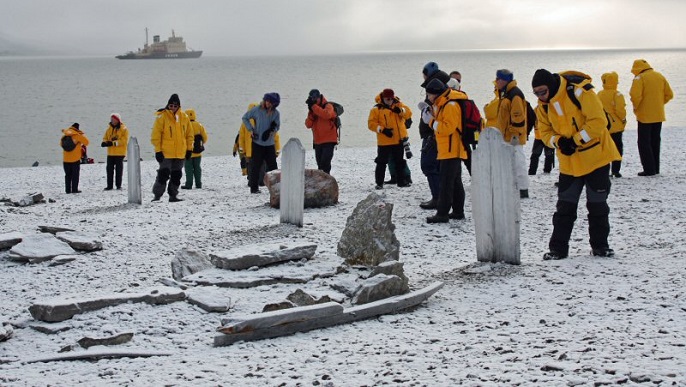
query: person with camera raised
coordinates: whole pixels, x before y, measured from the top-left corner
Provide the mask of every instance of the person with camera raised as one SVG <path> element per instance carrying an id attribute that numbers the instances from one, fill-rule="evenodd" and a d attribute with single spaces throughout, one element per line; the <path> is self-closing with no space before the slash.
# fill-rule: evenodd
<path id="1" fill-rule="evenodd" d="M 316 162 L 318 169 L 330 174 L 331 166 L 335 148 L 338 143 L 338 131 L 335 124 L 336 114 L 334 108 L 326 99 L 322 93 L 317 89 L 312 89 L 309 93 L 306 103 L 308 107 L 308 114 L 305 122 L 305 126 L 312 131 Z"/>

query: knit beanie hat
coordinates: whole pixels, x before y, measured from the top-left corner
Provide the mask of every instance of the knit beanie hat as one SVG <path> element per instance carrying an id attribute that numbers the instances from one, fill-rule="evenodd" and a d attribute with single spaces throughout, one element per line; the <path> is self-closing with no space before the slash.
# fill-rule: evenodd
<path id="1" fill-rule="evenodd" d="M 429 77 L 435 73 L 439 70 L 438 64 L 435 62 L 428 62 L 423 68 L 422 72 L 425 76 Z"/>
<path id="2" fill-rule="evenodd" d="M 532 88 L 544 85 L 549 87 L 549 90 L 554 85 L 556 81 L 552 73 L 545 69 L 537 69 L 532 79 Z"/>
<path id="3" fill-rule="evenodd" d="M 432 79 L 425 88 L 427 94 L 439 95 L 443 93 L 447 88 L 447 87 L 444 83 L 437 79 Z"/>
<path id="4" fill-rule="evenodd" d="M 313 100 L 317 100 L 321 95 L 320 91 L 317 89 L 312 89 L 309 93 L 309 98 Z"/>
<path id="5" fill-rule="evenodd" d="M 76 129 L 79 129 L 79 123 L 73 123 L 71 126 Z"/>
<path id="6" fill-rule="evenodd" d="M 118 113 L 112 113 L 111 116 L 111 118 L 116 118 L 119 123 L 121 123 L 122 119 L 121 121 L 121 115 Z"/>
<path id="7" fill-rule="evenodd" d="M 513 74 L 510 70 L 504 69 L 498 69 L 496 73 L 496 79 L 500 79 L 509 82 L 513 80 Z"/>
<path id="8" fill-rule="evenodd" d="M 181 105 L 180 102 L 179 96 L 176 94 L 172 94 L 168 101 L 167 105 L 171 104 L 175 104 L 179 106 Z"/>
<path id="9" fill-rule="evenodd" d="M 387 89 L 389 88 L 385 89 L 384 89 L 381 94 L 382 98 L 388 99 L 392 99 L 396 96 L 394 96 L 394 91 L 391 89 Z"/>

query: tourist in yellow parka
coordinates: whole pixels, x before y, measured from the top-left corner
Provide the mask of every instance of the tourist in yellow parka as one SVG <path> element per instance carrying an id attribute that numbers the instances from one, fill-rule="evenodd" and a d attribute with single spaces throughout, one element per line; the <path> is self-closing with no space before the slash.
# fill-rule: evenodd
<path id="1" fill-rule="evenodd" d="M 631 72 L 635 75 L 630 91 L 630 95 L 634 113 L 638 122 L 638 149 L 643 171 L 639 172 L 638 176 L 651 176 L 660 173 L 660 148 L 662 124 L 666 119 L 664 106 L 673 98 L 673 92 L 669 84 L 663 75 L 655 70 L 643 59 L 636 59 L 633 64 Z"/>
<path id="2" fill-rule="evenodd" d="M 427 84 L 425 88 L 428 100 L 432 103 L 432 107 L 419 104 L 422 111 L 422 121 L 432 128 L 435 134 L 437 149 L 437 158 L 440 164 L 439 169 L 440 180 L 436 214 L 426 218 L 427 223 L 447 223 L 451 219 L 465 219 L 464 206 L 465 194 L 461 176 L 461 160 L 468 158 L 468 154 L 463 145 L 460 134 L 462 129 L 462 113 L 457 100 L 462 99 L 467 99 L 467 95 L 463 92 L 451 89 L 438 79 L 434 79 Z M 453 211 L 449 213 L 451 207 Z"/>
<path id="3" fill-rule="evenodd" d="M 207 133 L 203 125 L 196 120 L 196 112 L 192 109 L 187 109 L 185 112 L 189 119 L 191 124 L 193 139 L 193 147 L 190 159 L 186 159 L 185 163 L 186 183 L 180 188 L 187 189 L 192 189 L 193 182 L 195 179 L 196 188 L 202 188 L 202 184 L 201 153 L 205 150 L 204 145 L 208 139 Z"/>
<path id="4" fill-rule="evenodd" d="M 156 180 L 153 186 L 154 201 L 159 201 L 166 188 L 169 195 L 169 202 L 177 202 L 183 200 L 178 198 L 178 193 L 185 159 L 191 159 L 193 143 L 193 131 L 188 117 L 182 110 L 178 94 L 173 94 L 169 99 L 166 107 L 158 110 L 156 119 L 152 129 L 151 142 L 154 147 L 155 157 L 159 164 Z M 169 183 L 167 188 L 168 179 Z"/>
<path id="5" fill-rule="evenodd" d="M 603 90 L 599 91 L 598 95 L 603 105 L 610 127 L 609 132 L 615 144 L 620 155 L 623 155 L 623 134 L 626 124 L 626 102 L 622 93 L 617 90 L 618 84 L 618 75 L 615 71 L 604 73 L 601 77 L 603 85 Z M 621 166 L 621 160 L 616 160 L 612 162 L 611 171 L 612 176 L 618 178 L 622 177 L 620 172 Z"/>
<path id="6" fill-rule="evenodd" d="M 392 89 L 385 89 L 374 98 L 376 103 L 370 111 L 368 118 L 368 130 L 377 133 L 377 152 L 375 174 L 376 189 L 382 189 L 387 165 L 392 157 L 395 167 L 397 187 L 406 187 L 410 186 L 409 177 L 406 173 L 406 162 L 402 155 L 404 151 L 411 157 L 408 134 L 405 121 L 411 117 L 413 111 L 396 97 Z"/>
<path id="7" fill-rule="evenodd" d="M 118 113 L 111 113 L 110 122 L 102 140 L 101 147 L 107 147 L 106 179 L 107 183 L 105 190 L 112 190 L 115 183 L 115 171 L 116 173 L 116 188 L 121 190 L 123 175 L 123 162 L 125 155 L 126 157 L 129 135 L 126 125 L 121 120 L 121 115 Z"/>
<path id="8" fill-rule="evenodd" d="M 82 151 L 81 145 L 88 146 L 90 141 L 80 129 L 78 123 L 74 123 L 68 128 L 62 130 L 63 135 L 60 140 L 60 145 L 63 147 L 62 138 L 66 136 L 71 137 L 72 141 L 75 145 L 72 150 L 67 150 L 63 148 L 63 166 L 65 173 L 65 192 L 68 194 L 81 192 L 78 188 L 79 182 Z"/>
<path id="9" fill-rule="evenodd" d="M 608 197 L 610 191 L 609 164 L 613 161 L 622 159 L 606 127 L 607 122 L 600 100 L 594 91 L 588 75 L 578 72 L 568 72 L 553 74 L 544 69 L 538 69 L 532 79 L 532 88 L 541 105 L 536 111 L 538 125 L 542 140 L 546 144 L 557 149 L 560 172 L 558 184 L 558 198 L 553 219 L 553 232 L 549 242 L 549 252 L 544 254 L 543 260 L 567 258 L 569 251 L 569 242 L 577 214 L 578 201 L 585 187 L 588 216 L 589 239 L 592 256 L 613 257 L 615 252 L 609 247 L 608 239 L 610 231 Z M 572 86 L 571 91 L 581 107 L 575 104 L 568 94 L 567 86 Z M 568 83 L 566 76 L 574 78 L 574 83 Z"/>

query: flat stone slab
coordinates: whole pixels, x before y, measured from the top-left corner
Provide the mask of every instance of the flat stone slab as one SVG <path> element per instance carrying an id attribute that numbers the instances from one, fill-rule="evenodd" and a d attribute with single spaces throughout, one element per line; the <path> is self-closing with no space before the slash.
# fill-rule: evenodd
<path id="1" fill-rule="evenodd" d="M 277 243 L 261 244 L 246 246 L 210 254 L 210 259 L 213 265 L 220 269 L 237 270 L 247 269 L 255 266 L 260 267 L 266 266 L 286 261 L 310 259 L 314 254 L 318 245 L 309 243 L 289 242 Z"/>
<path id="2" fill-rule="evenodd" d="M 116 358 L 131 358 L 142 357 L 165 356 L 171 356 L 173 352 L 166 352 L 145 350 L 141 350 L 133 348 L 121 349 L 88 350 L 76 352 L 71 352 L 48 357 L 32 359 L 22 362 L 25 364 L 40 362 L 65 361 L 78 360 L 95 360 L 107 358 L 111 359 Z"/>
<path id="3" fill-rule="evenodd" d="M 102 250 L 102 243 L 96 239 L 96 237 L 83 232 L 73 231 L 66 231 L 62 232 L 56 232 L 55 237 L 69 244 L 73 249 L 83 251 L 95 251 Z"/>
<path id="4" fill-rule="evenodd" d="M 74 230 L 69 228 L 57 226 L 55 226 L 39 225 L 38 228 L 39 231 L 45 233 L 55 234 L 59 232 L 72 231 L 76 231 Z"/>
<path id="5" fill-rule="evenodd" d="M 219 312 L 221 313 L 229 311 L 231 307 L 231 298 L 227 297 L 219 292 L 215 291 L 218 288 L 208 288 L 204 287 L 202 288 L 194 288 L 187 291 L 187 302 L 191 304 L 195 305 L 208 312 Z"/>
<path id="6" fill-rule="evenodd" d="M 23 238 L 23 234 L 16 232 L 9 232 L 0 234 L 0 249 L 5 249 L 10 248 L 17 244 L 21 242 Z"/>
<path id="7" fill-rule="evenodd" d="M 11 248 L 9 254 L 9 259 L 14 261 L 35 263 L 49 260 L 59 255 L 73 255 L 77 252 L 65 242 L 58 239 L 52 235 L 48 234 L 36 234 L 24 237 L 22 241 Z"/>
<path id="8" fill-rule="evenodd" d="M 100 345 L 101 346 L 118 345 L 126 343 L 130 341 L 133 337 L 135 333 L 129 332 L 109 337 L 99 338 L 82 337 L 84 338 L 78 340 L 78 344 L 83 348 L 87 349 L 91 347 Z"/>
<path id="9" fill-rule="evenodd" d="M 325 278 L 332 277 L 336 274 L 339 263 L 308 261 L 305 265 L 297 262 L 291 262 L 276 266 L 267 267 L 252 271 L 234 271 L 215 268 L 202 271 L 183 278 L 183 282 L 193 283 L 197 285 L 236 288 L 248 288 L 279 283 L 303 284 L 318 278 Z"/>
<path id="10" fill-rule="evenodd" d="M 186 294 L 180 289 L 165 287 L 156 287 L 145 292 L 125 294 L 119 293 L 99 297 L 87 298 L 60 298 L 52 300 L 35 303 L 29 307 L 29 311 L 33 317 L 37 320 L 49 322 L 56 322 L 68 320 L 75 315 L 125 303 L 129 303 L 144 302 L 150 304 L 168 304 L 173 302 L 185 300 Z"/>

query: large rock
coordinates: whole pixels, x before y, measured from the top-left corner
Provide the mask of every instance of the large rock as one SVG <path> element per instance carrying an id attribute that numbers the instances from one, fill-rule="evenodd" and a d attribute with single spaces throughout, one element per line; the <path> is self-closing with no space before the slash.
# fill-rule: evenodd
<path id="1" fill-rule="evenodd" d="M 301 242 L 284 242 L 280 243 L 267 243 L 240 247 L 209 255 L 213 265 L 220 269 L 237 270 L 266 266 L 286 261 L 291 261 L 312 258 L 317 248 L 316 244 Z"/>
<path id="2" fill-rule="evenodd" d="M 389 262 L 384 262 L 377 266 L 373 268 L 371 273 L 368 278 L 370 278 L 380 274 L 399 277 L 402 281 L 402 294 L 409 292 L 409 281 L 408 277 L 404 273 L 404 263 L 397 261 L 387 261 Z"/>
<path id="3" fill-rule="evenodd" d="M 344 230 L 338 243 L 337 254 L 345 259 L 349 265 L 377 266 L 382 262 L 398 260 L 399 256 L 400 243 L 394 234 L 395 226 L 391 221 L 393 207 L 393 203 L 387 203 L 375 193 L 371 194 L 359 203 L 348 218 Z"/>
<path id="4" fill-rule="evenodd" d="M 8 340 L 13 337 L 14 333 L 14 330 L 12 326 L 8 324 L 6 325 L 1 323 L 0 328 L 0 342 Z"/>
<path id="5" fill-rule="evenodd" d="M 0 249 L 5 249 L 10 248 L 15 245 L 21 242 L 24 236 L 18 232 L 8 232 L 0 234 Z"/>
<path id="6" fill-rule="evenodd" d="M 316 208 L 334 205 L 338 203 L 339 193 L 338 183 L 334 177 L 320 170 L 312 169 L 305 169 L 305 189 L 304 208 Z M 279 208 L 280 204 L 280 192 L 281 170 L 277 170 L 269 172 L 265 176 L 265 183 L 270 193 L 270 206 L 274 208 Z"/>
<path id="7" fill-rule="evenodd" d="M 401 278 L 394 275 L 379 274 L 365 280 L 351 302 L 354 305 L 364 304 L 388 298 L 406 293 L 405 287 Z"/>
<path id="8" fill-rule="evenodd" d="M 11 248 L 9 255 L 10 260 L 33 263 L 47 261 L 59 255 L 69 255 L 76 254 L 76 251 L 65 242 L 58 239 L 54 236 L 50 234 L 37 234 L 25 237 L 22 241 Z"/>
<path id="9" fill-rule="evenodd" d="M 88 234 L 76 231 L 66 231 L 62 232 L 56 232 L 55 237 L 69 244 L 73 249 L 83 251 L 93 251 L 102 250 L 102 243 L 93 236 Z"/>
<path id="10" fill-rule="evenodd" d="M 211 262 L 209 256 L 201 252 L 184 248 L 177 252 L 171 263 L 172 277 L 176 280 L 180 280 L 184 277 L 214 267 Z"/>

